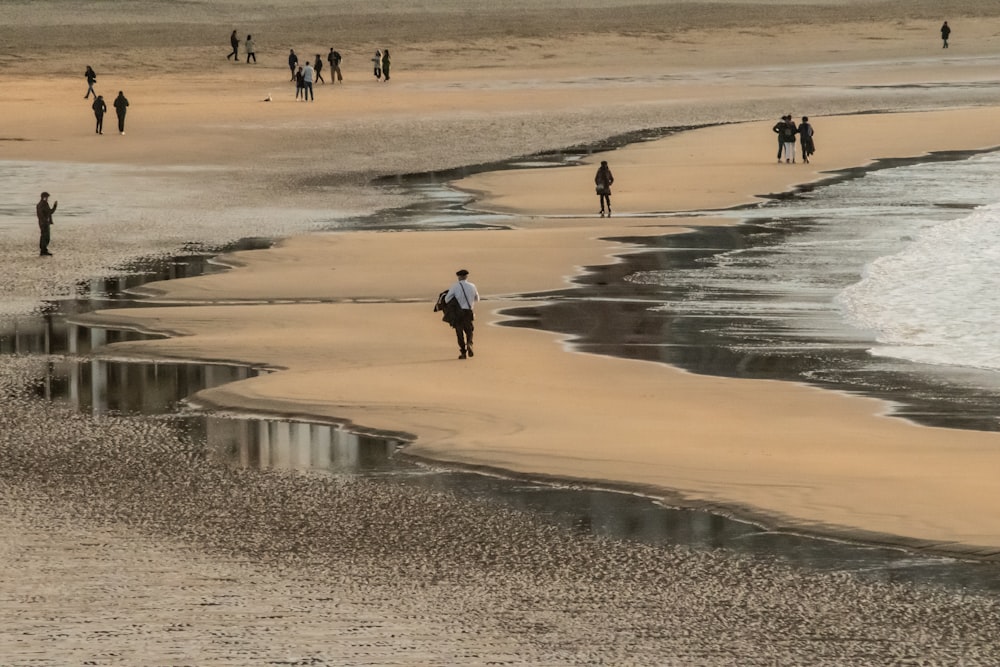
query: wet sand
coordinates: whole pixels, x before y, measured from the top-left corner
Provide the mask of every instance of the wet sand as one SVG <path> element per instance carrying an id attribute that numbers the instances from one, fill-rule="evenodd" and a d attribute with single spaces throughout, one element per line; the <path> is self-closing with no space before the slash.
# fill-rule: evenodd
<path id="1" fill-rule="evenodd" d="M 815 117 L 821 169 L 856 166 L 873 158 L 995 145 L 994 38 L 980 2 L 955 6 L 953 47 L 943 62 L 936 35 L 941 13 L 936 3 L 850 3 L 849 8 L 816 4 L 781 21 L 755 3 L 652 7 L 517 5 L 470 15 L 463 4 L 414 13 L 402 5 L 342 7 L 272 2 L 253 9 L 222 1 L 200 11 L 152 2 L 139 13 L 68 12 L 55 2 L 15 10 L 3 31 L 13 52 L 0 66 L 13 95 L 0 103 L 11 128 L 3 143 L 11 174 L 34 168 L 12 191 L 29 223 L 39 181 L 62 202 L 54 237 L 55 262 L 41 265 L 33 254 L 33 223 L 2 237 L 12 279 L 4 289 L 5 309 L 19 313 L 128 257 L 251 235 L 283 236 L 413 201 L 408 191 L 366 186 L 372 177 L 451 168 L 599 140 L 641 128 L 749 122 L 677 135 L 664 154 L 637 149 L 610 158 L 621 167 L 614 222 L 590 218 L 589 166 L 556 172 L 483 177 L 459 186 L 484 194 L 480 205 L 512 212 L 511 230 L 329 234 L 289 239 L 274 251 L 231 257 L 239 270 L 160 288 L 159 300 L 206 304 L 104 314 L 102 319 L 190 335 L 163 342 L 121 345 L 111 353 L 235 359 L 289 369 L 201 395 L 206 404 L 351 419 L 358 427 L 416 435 L 415 454 L 548 475 L 653 486 L 822 530 L 861 530 L 964 548 L 998 543 L 991 489 L 965 474 L 992 469 L 994 441 L 879 418 L 879 404 L 793 387 L 697 378 L 648 364 L 576 354 L 551 334 L 489 326 L 533 293 L 566 286 L 581 269 L 633 249 L 600 238 L 669 232 L 695 221 L 642 213 L 728 206 L 822 176 L 768 164 L 775 144 L 768 126 L 784 112 Z M 1 364 L 4 552 L 2 653 L 9 664 L 586 664 L 881 664 L 917 658 L 935 664 L 990 664 L 998 648 L 989 631 L 998 615 L 994 597 L 929 586 L 873 582 L 847 573 L 825 574 L 724 552 L 646 546 L 579 536 L 536 517 L 438 493 L 333 477 L 234 470 L 212 462 L 155 421 L 69 414 L 24 395 L 45 359 L 12 357 Z M 458 266 L 468 266 L 484 294 L 475 367 L 455 362 L 450 333 L 429 313 L 429 302 Z M 315 104 L 294 103 L 283 59 L 289 45 L 323 54 L 345 27 L 345 87 L 319 87 Z M 94 136 L 80 75 L 89 61 L 111 94 L 123 87 L 133 101 L 127 136 Z M 791 436 L 821 429 L 833 425 L 827 437 L 855 448 L 854 455 L 796 461 Z M 260 67 L 225 62 L 229 24 L 257 33 Z M 367 53 L 388 44 L 395 50 L 393 82 L 377 85 L 367 72 Z M 43 81 L 33 77 L 55 38 L 75 64 Z M 779 405 L 800 410 L 747 440 L 733 438 Z M 895 465 L 887 479 L 872 479 L 864 451 L 877 442 Z M 676 398 L 670 436 L 647 396 Z M 832 114 L 954 108 L 950 113 L 834 118 Z M 136 166 L 149 176 L 138 207 L 130 193 Z M 941 470 L 943 443 L 964 471 Z M 817 465 L 829 474 L 794 486 Z M 289 8 L 314 18 L 307 33 Z M 533 193 L 570 193 L 566 205 Z"/>

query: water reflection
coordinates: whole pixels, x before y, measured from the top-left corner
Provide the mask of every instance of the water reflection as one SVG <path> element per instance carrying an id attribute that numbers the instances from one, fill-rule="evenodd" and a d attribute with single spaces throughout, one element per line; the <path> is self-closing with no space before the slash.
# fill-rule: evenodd
<path id="1" fill-rule="evenodd" d="M 199 420 L 202 430 L 198 433 L 204 440 L 207 452 L 213 458 L 235 466 L 265 470 L 308 470 L 348 474 L 385 473 L 414 467 L 395 462 L 393 456 L 403 444 L 399 441 L 358 434 L 334 425 L 296 421 L 260 419 L 243 419 L 209 416 Z"/>

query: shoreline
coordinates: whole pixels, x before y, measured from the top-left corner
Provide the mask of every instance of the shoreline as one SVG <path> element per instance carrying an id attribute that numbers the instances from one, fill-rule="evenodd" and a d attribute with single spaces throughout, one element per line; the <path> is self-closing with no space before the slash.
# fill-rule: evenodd
<path id="1" fill-rule="evenodd" d="M 349 421 L 352 425 L 351 429 L 358 428 L 363 432 L 384 432 L 397 436 L 402 433 L 416 437 L 416 443 L 408 447 L 408 453 L 419 458 L 424 457 L 444 463 L 473 468 L 488 469 L 500 468 L 513 475 L 523 474 L 559 480 L 563 483 L 582 480 L 579 473 L 564 474 L 557 471 L 553 474 L 546 474 L 546 464 L 540 462 L 536 465 L 524 466 L 532 458 L 525 449 L 517 450 L 520 463 L 511 468 L 509 460 L 498 465 L 493 465 L 468 449 L 464 449 L 464 453 L 457 454 L 453 437 L 448 435 L 448 429 L 443 432 L 439 428 L 426 426 L 417 427 L 396 416 L 390 418 L 383 408 L 369 409 L 363 406 L 363 402 L 356 399 L 348 401 L 342 413 L 310 398 L 306 398 L 309 392 L 292 391 L 292 395 L 302 395 L 297 399 L 288 397 L 289 386 L 278 383 L 282 387 L 279 391 L 285 396 L 274 402 L 274 396 L 268 395 L 274 391 L 265 390 L 263 394 L 245 387 L 231 387 L 209 392 L 199 397 L 199 401 L 223 407 L 237 406 L 275 414 L 312 415 Z M 902 545 L 919 550 L 988 558 L 995 552 L 989 545 L 979 545 L 973 542 L 962 545 L 956 544 L 955 540 L 942 539 L 936 540 L 918 536 L 899 535 L 891 531 L 866 529 L 862 526 L 852 525 L 837 526 L 836 523 L 808 521 L 804 521 L 802 517 L 789 516 L 779 511 L 769 510 L 742 503 L 734 498 L 720 499 L 693 493 L 679 486 L 674 488 L 664 488 L 662 484 L 645 481 L 629 481 L 620 477 L 616 479 L 598 477 L 590 479 L 595 485 L 610 484 L 619 488 L 635 490 L 640 489 L 646 495 L 651 488 L 658 489 L 658 496 L 663 497 L 685 498 L 683 506 L 740 508 L 738 516 L 761 520 L 768 524 L 797 525 L 807 533 L 833 534 L 851 539 L 869 543 Z M 409 301 L 416 297 L 400 293 L 380 295 L 372 294 L 366 295 L 354 293 L 355 306 L 365 307 L 364 302 L 373 299 L 383 300 L 389 297 L 389 301 L 381 304 L 372 303 L 366 304 L 375 308 L 383 307 L 388 310 L 412 309 L 417 307 Z M 173 356 L 178 353 L 172 350 L 177 348 L 197 353 L 199 349 L 203 355 L 206 347 L 197 343 L 191 348 L 190 338 L 174 339 L 174 344 L 129 346 L 125 348 L 143 354 L 161 354 L 166 347 L 172 351 L 166 351 L 166 356 Z M 166 286 L 167 301 L 180 302 L 191 299 L 194 293 L 207 294 L 215 292 L 220 287 L 212 285 L 182 285 L 176 283 Z M 621 252 L 636 252 L 640 249 L 623 244 L 609 241 L 607 237 L 599 234 L 595 237 L 599 246 L 608 248 L 600 254 L 613 259 L 614 255 Z M 642 227 L 642 234 L 664 234 L 664 228 L 675 226 L 687 229 L 690 226 L 672 218 L 670 221 L 657 220 L 652 228 Z M 287 252 L 286 257 L 297 256 L 296 261 L 301 261 L 304 242 L 292 239 L 287 242 L 296 247 L 290 249 L 283 244 L 277 253 Z M 167 323 L 173 320 L 184 321 L 185 317 L 175 318 L 181 311 L 170 312 L 177 306 L 173 306 L 153 316 L 151 321 Z M 492 320 L 497 318 L 509 321 L 511 317 L 500 315 L 520 306 L 516 300 L 507 305 L 501 305 L 491 308 L 493 312 Z M 352 245 L 351 241 L 343 235 L 333 234 L 335 247 Z M 115 321 L 115 315 L 111 313 L 101 313 L 94 321 Z M 511 452 L 502 453 L 498 450 L 490 455 L 500 461 L 509 456 Z M 473 231 L 471 232 L 441 232 L 445 234 L 493 234 L 487 231 Z M 378 422 L 393 424 L 408 424 L 402 427 L 390 427 L 372 426 Z M 187 335 L 193 331 L 182 326 L 174 330 L 178 333 Z M 244 269 L 253 270 L 254 260 L 244 261 Z M 345 303 L 333 303 L 328 305 L 335 309 L 344 310 Z M 860 405 L 857 398 L 844 396 L 844 401 Z M 263 283 L 254 278 L 252 289 L 259 289 Z M 316 296 L 302 295 L 300 288 L 296 287 L 299 298 L 316 298 Z M 363 232 L 347 232 L 346 235 L 372 236 Z M 299 280 L 297 276 L 286 276 L 285 279 L 295 283 Z M 271 284 L 275 274 L 264 277 L 266 283 Z M 221 293 L 227 293 L 229 298 L 233 298 L 234 292 L 223 289 Z M 279 365 L 295 369 L 297 363 Z M 539 229 L 535 228 L 528 235 L 542 233 Z M 282 262 L 281 258 L 276 258 L 272 256 L 268 263 L 275 261 Z M 296 305 L 290 304 L 287 309 L 279 308 L 281 310 L 295 309 Z M 238 320 L 244 322 L 243 327 L 249 322 L 241 316 Z M 555 335 L 553 340 L 564 339 L 565 336 Z M 417 314 L 411 314 L 407 319 L 418 318 Z M 212 310 L 213 306 L 195 306 Z M 429 446 L 427 442 L 427 432 L 431 435 Z M 380 401 L 372 397 L 372 402 L 377 405 Z M 575 353 L 567 353 L 566 357 L 575 357 Z M 140 314 L 140 320 L 151 313 Z M 213 310 L 217 315 L 222 316 L 221 311 Z M 371 415 L 362 418 L 352 415 Z M 484 304 L 492 306 L 491 299 Z M 893 418 L 875 417 L 876 420 Z M 128 321 L 130 314 L 126 314 L 124 319 Z M 607 225 L 600 228 L 607 232 Z M 190 287 L 196 287 L 195 292 L 191 291 Z M 238 279 L 235 283 L 246 283 Z M 880 405 L 881 401 L 876 401 L 874 405 Z M 352 293 L 351 288 L 347 287 L 348 293 Z M 351 281 L 351 285 L 361 284 Z M 558 231 L 552 232 L 561 237 Z M 509 172 L 512 176 L 518 172 Z M 518 230 L 509 230 L 514 234 Z M 365 240 L 366 244 L 374 240 Z M 552 227 L 562 222 L 549 225 Z M 365 280 L 362 274 L 361 283 Z M 216 282 L 210 278 L 208 282 Z M 426 406 L 419 410 L 427 410 Z M 352 250 L 351 255 L 358 251 Z M 337 288 L 344 289 L 345 285 Z M 230 282 L 222 278 L 223 282 Z M 297 373 L 301 381 L 301 374 Z M 366 382 L 372 381 L 369 377 Z M 205 283 L 201 280 L 196 282 Z"/>

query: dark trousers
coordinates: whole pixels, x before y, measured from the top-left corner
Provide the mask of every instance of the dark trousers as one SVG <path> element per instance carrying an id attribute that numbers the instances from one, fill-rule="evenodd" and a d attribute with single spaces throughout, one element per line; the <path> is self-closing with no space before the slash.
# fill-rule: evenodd
<path id="1" fill-rule="evenodd" d="M 232 46 L 232 50 L 227 56 L 227 60 L 233 57 L 235 61 L 238 61 L 238 43 L 234 43 Z"/>
<path id="2" fill-rule="evenodd" d="M 118 119 L 118 128 L 120 132 L 124 132 L 126 115 L 125 113 L 120 113 L 117 115 Z"/>
<path id="3" fill-rule="evenodd" d="M 48 245 L 50 241 L 50 225 L 46 224 L 40 224 L 40 231 L 39 246 L 40 254 L 48 254 Z"/>
<path id="4" fill-rule="evenodd" d="M 96 133 L 102 133 L 103 129 L 103 114 L 97 113 L 99 114 L 95 114 L 96 120 Z"/>
<path id="5" fill-rule="evenodd" d="M 610 195 L 602 194 L 599 197 L 601 209 L 602 213 L 605 209 L 606 204 L 607 211 L 611 211 Z"/>
<path id="6" fill-rule="evenodd" d="M 454 326 L 458 344 L 461 353 L 466 353 L 467 349 L 471 347 L 473 343 L 474 323 L 474 313 L 472 310 L 462 309 L 460 319 Z"/>

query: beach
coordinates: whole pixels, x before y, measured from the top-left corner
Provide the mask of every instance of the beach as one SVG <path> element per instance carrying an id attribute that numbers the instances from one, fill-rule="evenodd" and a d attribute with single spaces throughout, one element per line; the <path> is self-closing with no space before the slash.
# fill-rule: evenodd
<path id="1" fill-rule="evenodd" d="M 72 296 L 78 280 L 121 272 L 129 260 L 254 237 L 276 239 L 274 247 L 220 256 L 228 271 L 143 285 L 141 308 L 106 309 L 73 317 L 77 323 L 169 334 L 167 338 L 121 342 L 95 350 L 100 357 L 243 363 L 272 371 L 201 391 L 189 400 L 205 409 L 330 422 L 406 440 L 405 455 L 427 463 L 558 483 L 616 489 L 749 520 L 771 529 L 992 561 L 1000 544 L 993 474 L 1000 463 L 1000 442 L 992 431 L 922 426 L 895 416 L 887 402 L 798 383 L 699 375 L 658 363 L 582 352 L 570 336 L 517 325 L 519 311 L 644 248 L 639 241 L 734 222 L 725 212 L 823 182 L 876 161 L 1000 147 L 991 10 L 971 1 L 951 7 L 952 44 L 943 51 L 935 3 L 559 3 L 424 7 L 265 2 L 247 13 L 235 3 L 210 2 L 183 9 L 168 1 L 118 13 L 99 3 L 44 2 L 15 7 L 3 32 L 11 50 L 0 69 L 13 94 L 0 103 L 9 125 L 2 142 L 10 200 L 0 230 L 11 276 L 2 292 L 4 317 L 24 317 L 48 299 Z M 996 595 L 820 571 L 720 551 L 654 546 L 573 534 L 529 513 L 491 507 L 460 496 L 312 475 L 235 470 L 206 459 L 166 426 L 40 405 L 29 390 L 43 358 L 13 356 L 0 365 L 4 393 L 4 550 L 12 566 L 0 582 L 9 616 L 0 645 L 3 664 L 552 664 L 882 664 L 920 658 L 931 664 L 989 664 L 998 647 L 987 631 L 997 616 Z M 435 297 L 464 267 L 478 287 L 475 358 L 459 361 L 452 333 L 431 310 Z M 417 173 L 467 196 L 462 221 L 419 230 L 384 220 L 426 200 L 404 177 Z M 290 47 L 309 60 L 333 46 L 345 55 L 343 84 L 316 84 L 316 102 L 295 101 L 285 59 Z M 785 113 L 812 118 L 819 149 L 811 164 L 775 164 L 773 123 Z M 82 72 L 91 63 L 108 102 L 120 88 L 131 100 L 126 133 L 95 135 Z M 50 259 L 37 258 L 32 204 L 42 188 L 59 201 Z M 614 218 L 597 217 L 592 175 L 602 158 L 615 170 Z M 229 25 L 256 35 L 259 64 L 227 62 Z M 32 75 L 47 58 L 41 37 L 58 39 L 71 59 L 46 79 Z M 392 82 L 374 81 L 368 55 L 387 46 L 394 52 Z M 554 168 L 527 157 L 571 148 L 583 157 Z M 488 166 L 525 157 L 522 169 Z M 313 17 L 305 31 L 290 9 Z"/>

